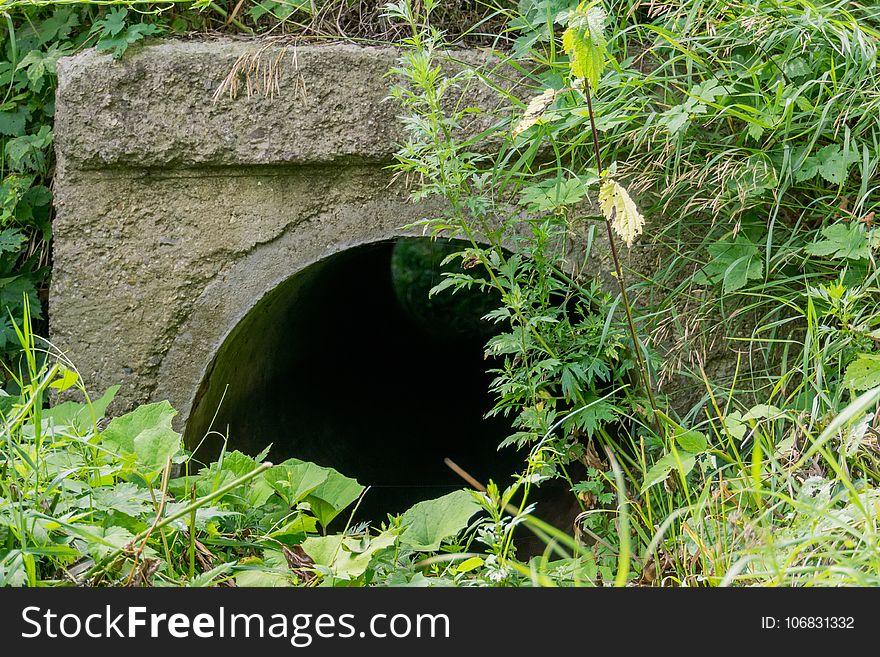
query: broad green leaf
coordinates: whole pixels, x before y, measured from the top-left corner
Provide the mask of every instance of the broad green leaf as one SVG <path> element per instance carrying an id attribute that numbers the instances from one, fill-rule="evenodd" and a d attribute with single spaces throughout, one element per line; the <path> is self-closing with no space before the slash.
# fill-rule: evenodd
<path id="1" fill-rule="evenodd" d="M 585 80 L 593 91 L 597 89 L 600 77 L 605 68 L 607 55 L 607 41 L 603 30 L 606 17 L 604 9 L 595 2 L 583 0 L 574 11 L 568 14 L 568 26 L 563 35 L 562 41 L 563 47 L 570 59 L 570 71 L 572 79 L 580 78 Z"/>
<path id="2" fill-rule="evenodd" d="M 709 447 L 708 441 L 705 434 L 699 431 L 693 430 L 682 430 L 675 432 L 674 437 L 680 448 L 685 452 L 695 455 L 706 451 Z"/>
<path id="3" fill-rule="evenodd" d="M 309 555 L 316 565 L 331 567 L 341 549 L 343 539 L 345 538 L 343 534 L 335 534 L 330 536 L 310 537 L 303 542 L 301 546 L 304 552 Z"/>
<path id="4" fill-rule="evenodd" d="M 328 468 L 327 478 L 307 496 L 306 501 L 308 501 L 315 516 L 323 527 L 327 527 L 331 521 L 358 498 L 365 488 L 355 480 L 345 476 L 332 469 Z"/>
<path id="5" fill-rule="evenodd" d="M 15 137 L 22 136 L 25 132 L 26 122 L 30 115 L 30 111 L 25 107 L 19 107 L 14 111 L 4 111 L 0 112 L 0 135 Z"/>
<path id="6" fill-rule="evenodd" d="M 221 460 L 211 464 L 212 471 L 210 472 L 210 476 L 215 476 L 222 473 L 231 475 L 231 479 L 236 479 L 254 470 L 259 464 L 257 460 L 238 450 L 224 452 Z"/>
<path id="7" fill-rule="evenodd" d="M 386 531 L 374 537 L 367 537 L 356 539 L 346 538 L 342 547 L 342 558 L 337 557 L 335 567 L 337 574 L 343 574 L 353 577 L 360 576 L 365 571 L 374 555 L 378 552 L 393 545 L 397 539 L 397 533 Z"/>
<path id="8" fill-rule="evenodd" d="M 469 520 L 480 508 L 469 491 L 458 490 L 436 499 L 424 501 L 416 504 L 404 513 L 401 518 L 401 525 L 404 529 L 401 535 L 401 542 L 417 550 L 424 551 L 437 550 L 444 539 L 457 535 L 467 526 Z"/>
<path id="9" fill-rule="evenodd" d="M 76 533 L 83 537 L 85 544 L 85 549 L 93 558 L 98 559 L 105 557 L 131 542 L 135 535 L 123 527 L 115 526 L 104 527 L 95 525 L 82 525 L 75 527 Z"/>
<path id="10" fill-rule="evenodd" d="M 747 129 L 747 133 L 749 137 L 756 141 L 760 139 L 764 132 L 764 128 L 760 124 L 756 123 L 749 123 Z"/>
<path id="11" fill-rule="evenodd" d="M 685 105 L 674 105 L 659 115 L 658 123 L 666 127 L 667 131 L 672 135 L 678 134 L 687 124 L 690 118 L 689 108 Z"/>
<path id="12" fill-rule="evenodd" d="M 748 280 L 752 262 L 752 256 L 747 255 L 734 260 L 727 268 L 722 279 L 722 291 L 725 293 L 735 292 L 745 286 Z"/>
<path id="13" fill-rule="evenodd" d="M 666 479 L 672 471 L 678 469 L 682 476 L 686 476 L 693 468 L 695 464 L 695 456 L 690 454 L 679 451 L 677 460 L 675 454 L 669 453 L 660 458 L 649 470 L 646 474 L 644 482 L 641 488 L 641 493 L 643 493 L 652 487 L 666 480 Z"/>
<path id="14" fill-rule="evenodd" d="M 872 354 L 860 354 L 854 361 L 850 363 L 846 369 L 843 379 L 843 385 L 849 389 L 857 391 L 864 391 L 875 387 L 880 386 L 880 355 Z"/>
<path id="15" fill-rule="evenodd" d="M 321 537 L 310 537 L 303 542 L 302 549 L 312 558 L 316 565 L 332 569 L 337 577 L 345 579 L 352 579 L 360 576 L 365 572 L 373 556 L 379 551 L 393 545 L 398 537 L 394 532 L 385 532 L 374 537 L 356 537 L 341 535 L 336 535 Z"/>
<path id="16" fill-rule="evenodd" d="M 66 8 L 57 8 L 52 15 L 41 23 L 37 32 L 40 42 L 44 44 L 53 41 L 65 39 L 76 26 L 80 25 L 80 17 L 74 10 Z"/>
<path id="17" fill-rule="evenodd" d="M 658 116 L 658 123 L 664 126 L 671 135 L 675 136 L 685 128 L 692 117 L 707 114 L 707 107 L 704 102 L 713 103 L 718 95 L 727 93 L 714 77 L 703 83 L 695 85 L 689 92 L 689 96 L 684 103 L 671 106 Z"/>
<path id="18" fill-rule="evenodd" d="M 724 184 L 729 196 L 738 200 L 761 196 L 769 190 L 775 189 L 779 183 L 779 176 L 773 162 L 766 154 L 759 152 L 739 161 L 736 166 L 732 167 L 732 174 L 724 177 Z"/>
<path id="19" fill-rule="evenodd" d="M 741 234 L 732 239 L 723 239 L 711 244 L 707 248 L 710 258 L 709 262 L 699 271 L 695 274 L 694 279 L 698 284 L 714 284 L 722 283 L 725 292 L 733 292 L 741 288 L 748 280 L 760 279 L 763 273 L 762 259 L 758 247 Z"/>
<path id="20" fill-rule="evenodd" d="M 807 254 L 826 257 L 833 259 L 840 259 L 857 260 L 870 258 L 870 245 L 868 237 L 862 225 L 858 222 L 852 222 L 848 224 L 840 223 L 824 227 L 821 231 L 823 239 L 805 247 Z"/>
<path id="21" fill-rule="evenodd" d="M 854 163 L 859 161 L 860 157 L 857 151 L 851 148 L 845 152 L 841 146 L 836 144 L 829 144 L 821 149 L 814 155 L 806 158 L 800 169 L 794 177 L 799 182 L 813 178 L 817 173 L 830 183 L 841 184 L 846 180 L 849 167 Z"/>
<path id="22" fill-rule="evenodd" d="M 815 107 L 808 97 L 802 94 L 798 94 L 795 99 L 795 102 L 798 108 L 805 112 L 812 111 Z"/>
<path id="23" fill-rule="evenodd" d="M 740 412 L 736 411 L 727 414 L 724 418 L 724 425 L 727 432 L 731 437 L 737 440 L 742 440 L 745 436 L 749 428 Z"/>
<path id="24" fill-rule="evenodd" d="M 290 575 L 287 574 L 257 569 L 250 569 L 237 572 L 235 576 L 236 587 L 257 587 L 266 588 L 289 587 L 293 586 L 290 580 Z"/>
<path id="25" fill-rule="evenodd" d="M 300 462 L 292 463 L 286 462 L 269 469 L 264 475 L 266 480 L 272 487 L 285 501 L 288 505 L 292 506 L 303 500 L 319 486 L 328 480 L 330 470 L 309 462 Z"/>
<path id="26" fill-rule="evenodd" d="M 180 451 L 181 439 L 180 435 L 172 429 L 172 419 L 177 413 L 167 400 L 142 406 L 123 416 L 113 419 L 103 433 L 104 442 L 116 448 L 123 454 L 134 454 L 139 462 L 146 468 L 146 473 L 153 473 L 163 468 L 167 460 Z"/>
<path id="27" fill-rule="evenodd" d="M 102 397 L 93 401 L 90 408 L 88 404 L 68 401 L 57 405 L 43 412 L 43 419 L 48 422 L 49 426 L 71 427 L 80 434 L 85 433 L 94 423 L 103 418 L 109 405 L 112 401 L 119 389 L 120 385 L 114 385 L 107 389 Z"/>
<path id="28" fill-rule="evenodd" d="M 792 78 L 801 77 L 810 74 L 811 70 L 809 65 L 804 57 L 794 57 L 786 60 L 782 65 L 783 69 L 788 77 Z"/>
<path id="29" fill-rule="evenodd" d="M 161 31 L 160 27 L 154 24 L 138 22 L 126 25 L 128 12 L 126 8 L 113 9 L 103 20 L 95 22 L 95 30 L 100 29 L 100 37 L 95 45 L 98 52 L 110 50 L 115 60 L 121 57 L 130 45 L 144 38 L 144 36 L 155 34 Z"/>
<path id="30" fill-rule="evenodd" d="M 238 478 L 245 475 L 258 467 L 262 456 L 257 459 L 251 457 L 237 450 L 225 452 L 221 461 L 213 463 L 207 468 L 202 469 L 196 478 L 196 487 L 198 495 L 207 495 Z M 267 472 L 253 479 L 246 485 L 230 492 L 230 496 L 242 496 L 250 507 L 260 507 L 276 492 L 266 478 Z M 172 482 L 172 490 L 176 490 L 178 494 L 188 495 L 189 491 L 177 490 L 177 486 L 184 485 L 187 480 L 179 479 Z"/>
<path id="31" fill-rule="evenodd" d="M 714 103 L 718 96 L 727 95 L 727 91 L 715 77 L 707 79 L 705 82 L 695 85 L 690 91 L 690 95 L 699 99 L 707 103 Z"/>
<path id="32" fill-rule="evenodd" d="M 46 150 L 53 140 L 53 135 L 51 127 L 43 124 L 35 134 L 28 134 L 10 139 L 6 143 L 3 153 L 6 157 L 10 168 L 15 172 L 40 170 L 46 163 Z"/>
<path id="33" fill-rule="evenodd" d="M 356 480 L 342 475 L 335 470 L 297 459 L 291 458 L 267 471 L 266 475 L 268 483 L 292 504 L 304 499 L 310 506 L 316 518 L 325 527 L 342 511 L 358 498 L 364 489 Z"/>
<path id="34" fill-rule="evenodd" d="M 102 28 L 104 34 L 111 36 L 118 34 L 125 28 L 125 22 L 128 15 L 128 10 L 124 8 L 113 8 L 106 16 L 103 20 L 98 23 Z"/>
<path id="35" fill-rule="evenodd" d="M 271 537 L 283 543 L 290 545 L 295 545 L 300 543 L 306 534 L 312 534 L 317 532 L 317 519 L 310 515 L 303 513 L 298 513 L 288 522 L 279 527 L 276 531 L 272 532 Z"/>
<path id="36" fill-rule="evenodd" d="M 743 417 L 743 421 L 762 419 L 776 419 L 785 413 L 783 411 L 775 406 L 766 404 L 757 404 L 750 409 Z"/>
<path id="37" fill-rule="evenodd" d="M 519 204 L 527 206 L 531 212 L 543 212 L 555 210 L 563 206 L 578 203 L 587 195 L 589 185 L 597 181 L 598 177 L 592 174 L 577 176 L 566 179 L 551 179 L 523 187 L 520 193 Z"/>
<path id="38" fill-rule="evenodd" d="M 139 487 L 132 483 L 124 482 L 111 487 L 102 487 L 90 489 L 91 493 L 79 500 L 79 505 L 84 508 L 91 508 L 116 511 L 134 517 L 149 512 L 153 509 L 152 499 L 149 489 Z"/>
<path id="39" fill-rule="evenodd" d="M 11 253 L 18 252 L 27 238 L 24 234 L 13 228 L 8 228 L 0 231 L 0 254 L 5 253 Z"/>
<path id="40" fill-rule="evenodd" d="M 262 560 L 263 564 L 272 569 L 279 570 L 287 570 L 289 566 L 287 559 L 282 550 L 274 549 L 265 549 L 263 551 Z"/>

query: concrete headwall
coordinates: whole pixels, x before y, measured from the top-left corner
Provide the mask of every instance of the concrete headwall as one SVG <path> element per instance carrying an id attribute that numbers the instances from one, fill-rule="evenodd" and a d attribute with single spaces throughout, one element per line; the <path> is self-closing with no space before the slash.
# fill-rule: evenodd
<path id="1" fill-rule="evenodd" d="M 243 77 L 237 98 L 217 91 L 236 66 L 252 67 L 259 44 L 245 41 L 169 42 L 147 47 L 118 61 L 92 51 L 59 61 L 56 125 L 58 164 L 55 180 L 54 270 L 51 291 L 51 340 L 77 364 L 92 391 L 120 383 L 116 412 L 147 401 L 167 398 L 180 411 L 179 426 L 184 424 L 207 368 L 225 339 L 254 306 L 281 283 L 309 265 L 354 246 L 403 235 L 403 226 L 423 217 L 430 209 L 409 203 L 407 188 L 386 168 L 404 135 L 393 104 L 385 100 L 392 82 L 387 73 L 397 57 L 395 50 L 338 45 L 288 48 L 264 47 L 250 81 L 260 88 L 249 95 Z M 497 104 L 493 91 L 473 86 L 470 103 Z M 480 53 L 463 54 L 478 60 Z"/>

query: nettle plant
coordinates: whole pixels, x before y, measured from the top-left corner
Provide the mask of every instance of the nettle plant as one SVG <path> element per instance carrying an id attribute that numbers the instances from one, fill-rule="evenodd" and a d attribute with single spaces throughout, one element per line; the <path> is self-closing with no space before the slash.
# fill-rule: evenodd
<path id="1" fill-rule="evenodd" d="M 485 346 L 496 376 L 491 386 L 496 402 L 488 414 L 512 416 L 515 432 L 500 445 L 531 448 L 525 472 L 515 485 L 525 489 L 550 477 L 564 477 L 580 499 L 596 499 L 588 482 L 576 481 L 570 465 L 578 460 L 593 476 L 607 483 L 612 478 L 596 469 L 588 451 L 592 441 L 615 448 L 619 425 L 630 417 L 640 432 L 662 431 L 650 380 L 647 351 L 639 340 L 619 256 L 618 239 L 630 246 L 643 230 L 644 219 L 624 186 L 616 178 L 616 163 L 602 164 L 592 98 L 608 60 L 604 12 L 599 4 L 585 2 L 566 14 L 563 45 L 570 56 L 564 84 L 540 91 L 514 119 L 503 117 L 494 128 L 471 137 L 467 127 L 475 111 L 455 99 L 468 85 L 485 83 L 498 91 L 494 77 L 506 66 L 495 60 L 496 70 L 483 71 L 454 62 L 454 53 L 444 50 L 443 34 L 428 24 L 434 2 L 425 2 L 421 14 L 406 0 L 388 6 L 388 16 L 408 24 L 413 35 L 405 39 L 391 96 L 402 106 L 409 140 L 398 150 L 395 170 L 416 181 L 414 199 L 438 196 L 446 200 L 446 213 L 420 221 L 426 233 L 463 238 L 471 245 L 448 259 L 460 261 L 461 271 L 448 273 L 432 294 L 474 287 L 493 292 L 501 299 L 499 307 L 485 316 L 500 330 Z M 547 132 L 557 118 L 553 105 L 567 95 L 588 103 L 593 138 L 584 148 L 562 155 Z M 611 274 L 619 282 L 619 297 L 611 295 L 596 278 L 578 273 L 578 264 L 588 262 L 596 235 L 596 219 L 604 219 L 611 258 Z M 512 497 L 496 489 L 495 508 L 503 508 Z M 526 105 L 510 92 L 498 92 L 516 109 Z M 510 548 L 509 541 L 501 540 L 503 555 Z M 526 511 L 527 493 L 518 509 Z"/>

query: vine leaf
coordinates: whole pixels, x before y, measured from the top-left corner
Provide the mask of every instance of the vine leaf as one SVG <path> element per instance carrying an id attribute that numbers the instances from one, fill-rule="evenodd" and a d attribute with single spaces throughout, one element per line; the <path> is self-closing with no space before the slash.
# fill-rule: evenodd
<path id="1" fill-rule="evenodd" d="M 635 239 L 643 233 L 644 219 L 637 207 L 625 189 L 615 181 L 609 178 L 601 185 L 599 193 L 599 205 L 606 219 L 610 222 L 615 231 L 626 243 L 630 248 Z"/>

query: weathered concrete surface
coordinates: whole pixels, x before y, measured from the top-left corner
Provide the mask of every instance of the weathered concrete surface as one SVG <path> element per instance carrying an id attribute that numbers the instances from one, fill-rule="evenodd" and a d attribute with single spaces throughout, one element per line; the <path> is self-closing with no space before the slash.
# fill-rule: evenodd
<path id="1" fill-rule="evenodd" d="M 117 383 L 122 386 L 113 410 L 119 412 L 148 401 L 167 398 L 181 412 L 177 424 L 182 427 L 213 355 L 242 318 L 277 285 L 305 267 L 349 247 L 403 235 L 403 226 L 425 216 L 430 208 L 409 203 L 407 188 L 386 169 L 403 134 L 392 104 L 384 101 L 392 81 L 386 74 L 396 55 L 393 50 L 339 45 L 290 49 L 278 60 L 279 49 L 267 49 L 265 55 L 277 62 L 275 94 L 212 98 L 240 55 L 255 50 L 254 42 L 173 42 L 150 46 L 118 62 L 92 51 L 60 61 L 55 132 L 58 160 L 55 182 L 56 217 L 51 298 L 51 340 L 76 363 L 92 391 Z M 474 86 L 471 103 L 489 103 L 495 94 Z"/>
<path id="2" fill-rule="evenodd" d="M 260 51 L 259 41 L 171 42 L 150 46 L 118 63 L 92 50 L 60 61 L 56 133 L 57 148 L 67 165 L 82 170 L 123 166 L 150 167 L 296 165 L 358 160 L 387 161 L 404 136 L 395 103 L 386 100 L 392 80 L 387 73 L 398 57 L 395 49 L 346 45 L 283 47 L 267 48 L 259 58 L 262 68 L 253 84 L 261 86 L 266 69 L 272 64 L 270 98 L 259 92 L 248 96 L 243 88 L 234 100 L 228 93 L 215 94 L 241 56 Z M 475 83 L 467 89 L 469 103 L 488 108 L 499 103 L 494 91 Z M 462 51 L 458 57 L 476 63 L 488 58 L 478 51 Z"/>

